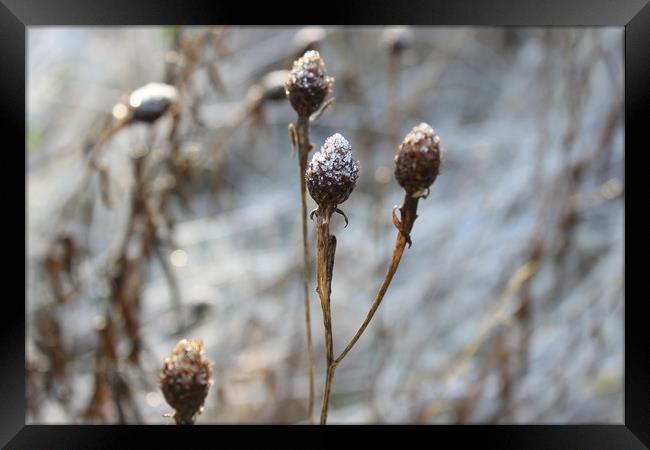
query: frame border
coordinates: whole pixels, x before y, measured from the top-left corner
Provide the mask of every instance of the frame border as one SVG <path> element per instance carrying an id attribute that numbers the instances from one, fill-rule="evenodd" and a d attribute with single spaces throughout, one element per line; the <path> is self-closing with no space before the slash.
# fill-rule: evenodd
<path id="1" fill-rule="evenodd" d="M 257 20 L 247 11 L 216 0 L 154 1 L 115 0 L 105 3 L 76 0 L 0 0 L 0 54 L 2 58 L 0 81 L 1 98 L 0 119 L 6 126 L 5 152 L 25 166 L 24 179 L 14 161 L 4 163 L 15 170 L 6 170 L 0 178 L 4 192 L 13 193 L 19 183 L 27 183 L 26 118 L 26 32 L 28 26 L 51 25 L 166 25 L 238 23 L 242 25 L 266 24 L 270 21 L 289 24 L 317 22 L 321 24 L 354 23 L 359 25 L 409 23 L 419 25 L 530 26 L 625 26 L 625 148 L 641 147 L 645 135 L 641 130 L 650 115 L 650 51 L 650 5 L 647 0 L 498 0 L 486 1 L 458 0 L 454 2 L 413 0 L 406 6 L 398 2 L 364 3 L 360 0 L 349 1 L 337 8 L 329 2 L 314 15 L 314 5 L 290 1 L 278 3 L 256 3 Z M 420 437 L 438 442 L 441 437 L 464 443 L 472 442 L 502 448 L 648 448 L 650 441 L 650 364 L 646 321 L 640 298 L 625 302 L 625 338 L 624 425 L 538 425 L 376 426 L 348 427 L 375 439 L 393 438 L 398 442 L 407 437 Z M 11 296 L 5 296 L 5 304 L 19 310 L 1 315 L 0 357 L 6 367 L 0 373 L 0 445 L 8 444 L 8 448 L 114 448 L 132 437 L 151 440 L 151 430 L 161 431 L 167 447 L 177 439 L 180 445 L 187 445 L 189 436 L 178 427 L 25 425 L 25 308 Z M 343 426 L 323 427 L 253 426 L 251 437 L 285 439 L 284 429 L 296 433 L 316 433 L 324 438 L 320 443 L 340 443 L 331 433 L 338 434 Z M 26 196 L 6 195 L 4 199 L 15 202 L 4 221 L 11 229 L 9 237 L 25 233 L 25 251 L 27 255 Z M 220 436 L 243 437 L 239 426 L 216 426 Z M 192 441 L 197 434 L 213 433 L 213 426 L 193 427 Z M 625 239 L 625 272 L 632 267 Z M 632 169 L 625 158 L 624 180 Z M 15 148 L 25 149 L 22 159 Z M 25 258 L 25 288 L 27 262 Z"/>

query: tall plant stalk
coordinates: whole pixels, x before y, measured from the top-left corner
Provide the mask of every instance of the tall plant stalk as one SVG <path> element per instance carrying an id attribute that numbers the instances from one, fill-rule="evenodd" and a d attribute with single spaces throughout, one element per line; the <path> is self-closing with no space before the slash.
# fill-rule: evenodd
<path id="1" fill-rule="evenodd" d="M 332 210 L 328 209 L 319 212 L 317 217 L 317 291 L 319 295 L 323 316 L 326 357 L 327 368 L 326 379 L 323 392 L 323 398 L 321 408 L 320 424 L 325 424 L 327 419 L 327 414 L 332 383 L 335 369 L 334 360 L 333 340 L 330 302 L 333 269 L 336 246 L 336 237 L 329 234 L 329 226 Z"/>
<path id="2" fill-rule="evenodd" d="M 302 57 L 295 61 L 285 84 L 285 92 L 291 105 L 297 113 L 297 123 L 289 125 L 289 133 L 294 149 L 298 149 L 299 167 L 299 180 L 301 196 L 301 209 L 303 256 L 303 293 L 307 347 L 307 358 L 309 377 L 309 391 L 308 412 L 310 423 L 314 423 L 315 395 L 315 382 L 311 328 L 311 316 L 309 296 L 310 260 L 307 221 L 307 207 L 305 177 L 309 153 L 313 147 L 309 141 L 309 129 L 311 121 L 317 119 L 324 110 L 331 104 L 331 100 L 327 102 L 322 103 L 331 91 L 333 78 L 327 76 L 325 64 L 317 51 L 307 51 Z"/>
<path id="3" fill-rule="evenodd" d="M 309 294 L 309 281 L 311 277 L 307 214 L 307 196 L 306 187 L 304 179 L 309 153 L 313 147 L 309 141 L 309 116 L 302 115 L 298 115 L 297 123 L 289 128 L 292 141 L 298 152 L 299 168 L 299 179 L 301 198 L 301 220 L 303 255 L 303 295 L 305 319 L 305 327 L 307 346 L 307 359 L 309 378 L 309 390 L 308 411 L 310 423 L 314 423 L 315 397 L 315 377 L 313 357 L 313 345 L 311 329 L 311 312 Z"/>
<path id="4" fill-rule="evenodd" d="M 340 213 L 345 219 L 347 227 L 348 220 L 344 213 L 337 206 L 346 201 L 355 186 L 359 169 L 358 163 L 352 159 L 350 144 L 343 136 L 337 133 L 326 140 L 319 152 L 315 154 L 306 172 L 305 177 L 310 194 L 319 206 L 312 213 L 316 218 L 317 250 L 317 291 L 319 295 L 323 316 L 327 371 L 322 400 L 320 424 L 326 423 L 332 384 L 335 369 L 330 301 L 336 245 L 336 238 L 329 233 L 330 220 L 334 212 Z"/>

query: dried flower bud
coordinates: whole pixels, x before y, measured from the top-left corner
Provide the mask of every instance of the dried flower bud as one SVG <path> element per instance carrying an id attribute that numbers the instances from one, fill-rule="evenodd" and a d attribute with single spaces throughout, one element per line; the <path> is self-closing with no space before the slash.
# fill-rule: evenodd
<path id="1" fill-rule="evenodd" d="M 133 91 L 129 97 L 129 106 L 132 115 L 131 118 L 134 121 L 153 123 L 169 110 L 172 105 L 176 105 L 179 100 L 179 95 L 178 91 L 174 86 L 162 83 L 150 83 Z"/>
<path id="2" fill-rule="evenodd" d="M 312 114 L 318 110 L 329 93 L 333 84 L 333 78 L 326 75 L 326 68 L 322 59 L 317 51 L 307 51 L 304 55 L 293 63 L 293 67 L 285 84 L 285 92 L 293 108 L 299 115 L 308 116 Z"/>
<path id="3" fill-rule="evenodd" d="M 351 147 L 348 141 L 340 134 L 336 133 L 328 138 L 323 145 L 320 151 L 314 154 L 305 173 L 306 182 L 311 196 L 321 208 L 333 207 L 346 201 L 354 188 L 358 177 L 359 167 L 358 162 L 352 160 Z"/>
<path id="4" fill-rule="evenodd" d="M 176 344 L 170 356 L 165 359 L 164 366 L 160 379 L 161 389 L 166 400 L 175 410 L 174 418 L 177 424 L 193 424 L 196 416 L 202 410 L 209 388 L 212 384 L 211 375 L 211 363 L 203 355 L 203 340 L 183 339 Z"/>
<path id="5" fill-rule="evenodd" d="M 410 131 L 403 140 L 395 157 L 395 176 L 398 182 L 411 197 L 419 197 L 426 194 L 429 188 L 435 180 L 439 172 L 440 160 L 440 139 L 431 126 L 425 123 L 421 123 Z"/>

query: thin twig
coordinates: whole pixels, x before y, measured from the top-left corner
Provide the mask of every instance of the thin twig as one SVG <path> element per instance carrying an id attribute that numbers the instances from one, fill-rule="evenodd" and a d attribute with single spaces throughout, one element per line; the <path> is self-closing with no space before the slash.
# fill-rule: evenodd
<path id="1" fill-rule="evenodd" d="M 309 295 L 310 265 L 310 260 L 308 236 L 306 186 L 304 177 L 307 166 L 308 155 L 312 148 L 312 146 L 309 141 L 309 118 L 304 116 L 299 115 L 295 125 L 291 124 L 289 128 L 290 138 L 295 149 L 297 146 L 299 157 L 299 180 L 301 196 L 301 210 L 303 253 L 303 286 L 305 317 L 305 323 L 307 343 L 307 360 L 309 376 L 309 391 L 308 412 L 310 421 L 313 425 L 315 418 L 315 378 L 313 358 L 313 349 L 311 327 L 311 315 Z"/>
<path id="2" fill-rule="evenodd" d="M 382 301 L 398 267 L 407 244 L 411 245 L 410 232 L 417 216 L 416 212 L 419 198 L 406 194 L 402 205 L 399 209 L 401 213 L 400 221 L 394 217 L 395 223 L 399 230 L 390 264 L 380 288 L 371 305 L 366 317 L 354 336 L 343 351 L 337 358 L 333 358 L 333 350 L 331 320 L 330 297 L 333 265 L 336 242 L 335 236 L 329 236 L 329 218 L 331 212 L 318 210 L 317 236 L 317 247 L 318 292 L 321 299 L 324 320 L 327 361 L 327 371 L 321 411 L 321 424 L 326 424 L 332 384 L 336 368 L 354 346 L 369 324 Z"/>
<path id="3" fill-rule="evenodd" d="M 397 236 L 394 249 L 388 269 L 379 290 L 372 303 L 369 311 L 361 326 L 340 355 L 334 360 L 334 364 L 338 365 L 345 357 L 354 346 L 367 327 L 382 301 L 402 258 L 403 253 L 407 243 L 410 243 L 410 232 L 417 216 L 416 212 L 417 208 L 418 199 L 406 194 L 402 205 L 400 208 L 401 214 L 400 229 Z"/>
<path id="4" fill-rule="evenodd" d="M 310 118 L 310 122 L 313 123 L 317 121 L 328 108 L 332 106 L 335 100 L 334 96 L 325 101 L 324 103 L 319 110 L 314 113 Z"/>
<path id="5" fill-rule="evenodd" d="M 336 238 L 329 234 L 329 229 L 330 219 L 334 209 L 330 208 L 317 210 L 317 291 L 319 295 L 323 316 L 326 350 L 327 372 L 322 401 L 320 423 L 322 425 L 326 424 L 330 397 L 335 368 L 334 358 L 330 303 L 331 287 L 334 260 L 336 245 Z"/>

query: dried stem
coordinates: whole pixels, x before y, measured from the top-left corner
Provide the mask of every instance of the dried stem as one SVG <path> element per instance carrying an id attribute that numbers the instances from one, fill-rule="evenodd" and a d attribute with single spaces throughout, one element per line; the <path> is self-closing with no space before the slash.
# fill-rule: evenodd
<path id="1" fill-rule="evenodd" d="M 307 211 L 307 197 L 305 179 L 305 172 L 307 167 L 308 155 L 312 148 L 312 146 L 309 141 L 309 117 L 305 116 L 299 115 L 296 124 L 290 127 L 291 138 L 294 146 L 298 148 L 299 166 L 299 180 L 301 196 L 301 210 L 302 230 L 303 252 L 303 285 L 306 335 L 307 339 L 307 360 L 309 376 L 309 394 L 308 411 L 310 423 L 314 424 L 315 416 L 315 379 L 313 357 L 313 349 L 311 327 L 311 316 L 309 295 L 310 265 L 310 260 L 308 236 Z"/>
<path id="2" fill-rule="evenodd" d="M 416 211 L 419 198 L 415 198 L 406 194 L 402 205 L 399 209 L 401 213 L 401 220 L 396 223 L 399 230 L 391 259 L 390 264 L 379 290 L 374 299 L 367 315 L 359 329 L 340 355 L 334 361 L 334 366 L 338 365 L 345 357 L 353 347 L 364 332 L 381 303 L 397 269 L 407 243 L 410 245 L 410 232 L 414 222 L 417 217 Z"/>
<path id="3" fill-rule="evenodd" d="M 194 425 L 195 423 L 195 417 L 194 415 L 188 416 L 184 416 L 180 414 L 176 411 L 173 415 L 174 420 L 176 425 Z"/>
<path id="4" fill-rule="evenodd" d="M 402 205 L 399 209 L 401 213 L 401 221 L 394 217 L 395 224 L 399 230 L 389 267 L 382 283 L 361 326 L 344 350 L 337 358 L 333 358 L 333 347 L 330 302 L 332 276 L 336 243 L 336 237 L 329 235 L 329 221 L 332 211 L 324 211 L 318 210 L 317 235 L 317 275 L 318 285 L 317 289 L 320 297 L 324 320 L 327 364 L 327 370 L 321 412 L 321 425 L 326 424 L 331 390 L 336 368 L 354 346 L 367 327 L 378 308 L 391 282 L 401 260 L 406 244 L 410 244 L 410 232 L 417 216 L 416 211 L 419 198 L 406 194 Z"/>
<path id="5" fill-rule="evenodd" d="M 322 425 L 326 424 L 329 401 L 335 368 L 334 358 L 330 303 L 331 287 L 334 259 L 336 247 L 336 238 L 329 233 L 330 218 L 335 209 L 332 208 L 317 210 L 317 291 L 319 295 L 323 316 L 326 350 L 327 372 L 322 401 L 320 423 Z"/>
<path id="6" fill-rule="evenodd" d="M 330 361 L 331 355 L 328 354 L 328 364 L 326 376 L 326 381 L 324 389 L 322 405 L 321 410 L 321 415 L 320 424 L 325 425 L 327 421 L 327 417 L 329 405 L 329 400 L 331 393 L 331 388 L 333 381 L 336 365 L 333 361 Z M 331 335 L 331 331 L 329 334 Z"/>

